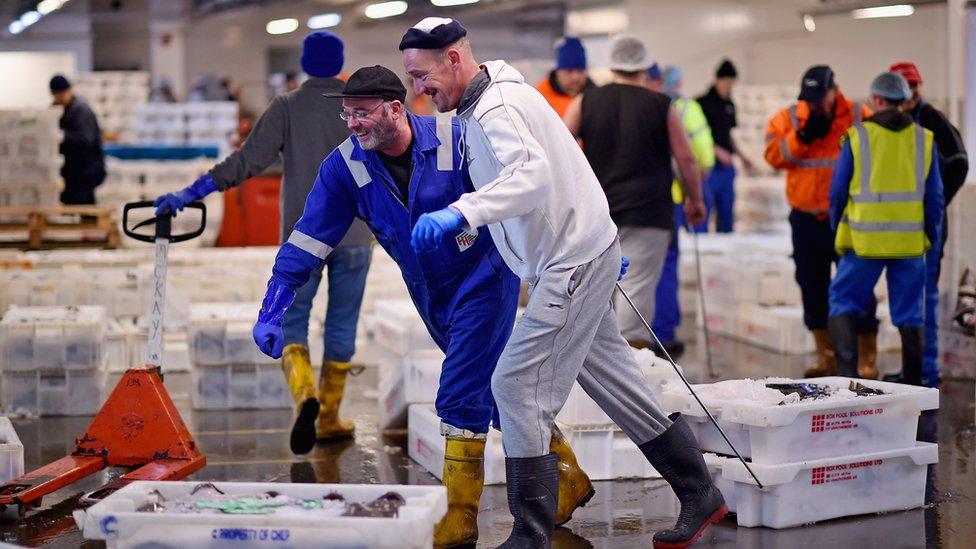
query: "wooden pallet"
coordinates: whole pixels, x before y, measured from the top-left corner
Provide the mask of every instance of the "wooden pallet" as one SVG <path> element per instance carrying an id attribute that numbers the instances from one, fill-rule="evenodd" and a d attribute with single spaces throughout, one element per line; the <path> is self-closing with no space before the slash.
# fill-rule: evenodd
<path id="1" fill-rule="evenodd" d="M 117 248 L 119 244 L 118 224 L 115 219 L 116 209 L 93 206 L 64 206 L 45 208 L 22 206 L 0 207 L 0 247 L 27 250 L 36 250 L 66 248 Z"/>

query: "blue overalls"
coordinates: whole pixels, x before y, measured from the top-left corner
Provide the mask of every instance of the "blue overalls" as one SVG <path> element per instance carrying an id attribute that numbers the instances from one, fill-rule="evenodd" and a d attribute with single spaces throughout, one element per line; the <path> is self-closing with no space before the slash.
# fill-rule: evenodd
<path id="1" fill-rule="evenodd" d="M 345 233 L 355 216 L 366 222 L 379 243 L 399 266 L 410 295 L 434 341 L 445 354 L 435 406 L 440 419 L 450 427 L 486 434 L 495 411 L 490 386 L 492 372 L 513 328 L 520 282 L 500 257 L 486 228 L 476 231 L 461 231 L 432 253 L 416 253 L 410 243 L 411 229 L 420 215 L 445 208 L 473 188 L 459 154 L 455 154 L 462 132 L 457 121 L 408 114 L 413 133 L 412 173 L 409 185 L 409 204 L 405 204 L 396 184 L 375 152 L 361 149 L 357 137 L 351 136 L 325 159 L 307 200 L 305 210 L 288 241 L 279 250 L 272 277 L 288 287 L 301 287 L 314 267 L 320 264 Z"/>

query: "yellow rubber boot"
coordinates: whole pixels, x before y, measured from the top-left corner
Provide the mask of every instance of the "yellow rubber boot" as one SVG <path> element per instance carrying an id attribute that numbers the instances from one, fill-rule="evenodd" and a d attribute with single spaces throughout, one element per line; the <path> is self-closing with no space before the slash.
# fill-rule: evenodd
<path id="1" fill-rule="evenodd" d="M 596 493 L 588 476 L 578 465 L 574 452 L 557 426 L 553 424 L 550 445 L 550 453 L 556 453 L 558 459 L 557 464 L 559 488 L 555 524 L 559 526 L 569 521 L 577 508 L 584 506 Z"/>
<path id="2" fill-rule="evenodd" d="M 858 361 L 857 370 L 859 378 L 874 380 L 878 378 L 878 371 L 876 363 L 877 359 L 877 332 L 858 334 Z"/>
<path id="3" fill-rule="evenodd" d="M 347 376 L 351 367 L 349 362 L 326 361 L 323 365 L 322 375 L 320 376 L 318 399 L 321 405 L 318 414 L 318 418 L 315 432 L 317 440 L 324 442 L 352 437 L 355 429 L 352 421 L 339 419 L 339 412 Z"/>
<path id="4" fill-rule="evenodd" d="M 837 366 L 835 352 L 833 346 L 833 342 L 827 329 L 819 329 L 817 330 L 812 330 L 816 345 L 817 363 L 812 367 L 807 369 L 803 375 L 807 378 L 816 377 L 833 376 L 837 375 Z"/>
<path id="5" fill-rule="evenodd" d="M 296 405 L 296 416 L 290 436 L 290 446 L 293 453 L 300 454 L 308 453 L 315 445 L 315 419 L 319 412 L 319 402 L 316 397 L 314 377 L 311 366 L 308 348 L 300 344 L 289 344 L 282 350 L 282 367 L 288 385 Z"/>
<path id="6" fill-rule="evenodd" d="M 467 438 L 448 436 L 445 443 L 445 458 L 442 482 L 447 489 L 448 503 L 448 512 L 436 526 L 434 534 L 434 547 L 441 548 L 474 545 L 478 538 L 478 530 L 477 519 L 480 499 L 484 484 L 484 455 L 486 438 Z"/>

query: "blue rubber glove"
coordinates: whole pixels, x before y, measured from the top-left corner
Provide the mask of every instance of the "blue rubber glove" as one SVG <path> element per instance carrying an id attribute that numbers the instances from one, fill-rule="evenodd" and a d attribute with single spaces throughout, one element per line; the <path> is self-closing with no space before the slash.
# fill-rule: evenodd
<path id="1" fill-rule="evenodd" d="M 630 262 L 628 258 L 622 256 L 621 261 L 620 272 L 617 280 L 620 281 L 625 277 L 629 267 Z"/>
<path id="2" fill-rule="evenodd" d="M 211 174 L 207 173 L 199 178 L 191 185 L 175 193 L 168 193 L 160 196 L 155 199 L 154 204 L 156 206 L 155 215 L 162 215 L 168 212 L 175 216 L 177 212 L 183 210 L 186 205 L 194 201 L 199 200 L 218 190 L 215 180 Z"/>
<path id="3" fill-rule="evenodd" d="M 296 292 L 273 279 L 269 281 L 267 291 L 256 323 L 252 331 L 254 341 L 262 352 L 272 358 L 277 359 L 281 357 L 284 344 L 284 339 L 282 327 L 282 321 L 284 313 L 294 300 Z"/>
<path id="4" fill-rule="evenodd" d="M 414 250 L 418 252 L 424 251 L 429 252 L 436 250 L 445 234 L 460 231 L 466 221 L 460 212 L 450 208 L 445 208 L 438 211 L 421 215 L 418 219 L 412 231 L 411 244 Z"/>

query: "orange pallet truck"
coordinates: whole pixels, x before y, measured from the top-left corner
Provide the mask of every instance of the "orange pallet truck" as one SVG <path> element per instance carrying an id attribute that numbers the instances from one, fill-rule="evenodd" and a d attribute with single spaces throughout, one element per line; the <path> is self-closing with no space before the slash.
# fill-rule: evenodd
<path id="1" fill-rule="evenodd" d="M 162 363 L 163 339 L 163 318 L 168 250 L 170 242 L 182 242 L 200 236 L 206 225 L 206 208 L 201 202 L 188 203 L 187 208 L 200 210 L 200 225 L 196 230 L 180 235 L 171 235 L 172 217 L 168 215 L 151 217 L 129 228 L 129 212 L 138 209 L 153 208 L 153 201 L 126 203 L 123 213 L 123 229 L 126 235 L 138 240 L 155 244 L 154 288 L 149 315 L 148 359 L 146 365 L 130 367 L 124 374 L 83 435 L 76 439 L 74 450 L 68 456 L 11 480 L 0 487 L 0 511 L 15 504 L 22 518 L 29 510 L 40 505 L 42 497 L 108 467 L 125 467 L 131 470 L 82 498 L 82 503 L 94 503 L 134 480 L 174 480 L 183 478 L 202 468 L 206 461 L 189 432 L 163 384 Z M 139 234 L 136 229 L 154 224 L 154 234 Z"/>

